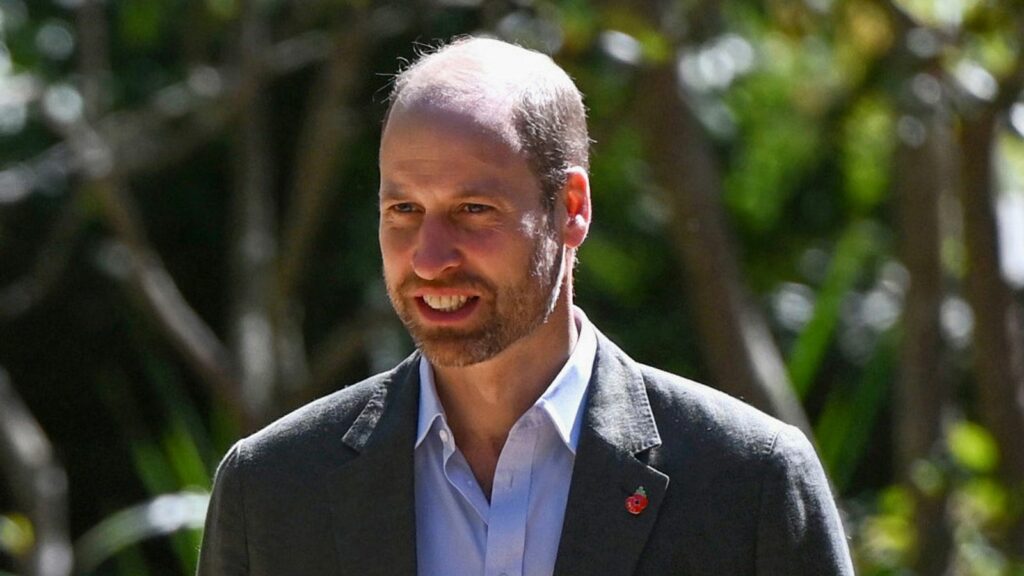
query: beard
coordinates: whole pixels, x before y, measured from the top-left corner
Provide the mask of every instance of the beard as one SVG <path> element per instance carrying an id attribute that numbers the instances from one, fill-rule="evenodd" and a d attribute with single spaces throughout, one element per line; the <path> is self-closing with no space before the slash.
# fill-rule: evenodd
<path id="1" fill-rule="evenodd" d="M 388 296 L 396 312 L 422 353 L 433 365 L 448 367 L 468 366 L 491 359 L 514 343 L 531 333 L 548 320 L 556 305 L 562 286 L 564 254 L 551 236 L 540 236 L 533 245 L 527 272 L 517 281 L 509 285 L 498 285 L 466 272 L 459 271 L 441 280 L 426 281 L 411 275 L 394 284 L 386 278 Z M 443 288 L 469 289 L 478 295 L 475 326 L 462 328 L 443 326 L 425 326 L 419 321 L 414 300 L 409 294 L 420 288 Z"/>

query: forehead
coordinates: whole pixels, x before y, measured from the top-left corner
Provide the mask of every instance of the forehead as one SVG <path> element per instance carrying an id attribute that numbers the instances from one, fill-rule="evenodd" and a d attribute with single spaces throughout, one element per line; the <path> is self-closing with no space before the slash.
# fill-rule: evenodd
<path id="1" fill-rule="evenodd" d="M 453 153 L 461 156 L 503 164 L 522 154 L 521 147 L 512 127 L 486 107 L 463 107 L 422 102 L 398 105 L 392 110 L 382 135 L 380 157 L 382 169 L 388 161 L 414 157 L 431 158 Z"/>
<path id="2" fill-rule="evenodd" d="M 475 110 L 465 110 L 434 106 L 397 106 L 390 116 L 382 137 L 380 153 L 381 195 L 387 195 L 412 190 L 440 190 L 494 188 L 532 190 L 537 184 L 523 153 L 515 139 L 500 122 L 496 122 Z"/>
<path id="3" fill-rule="evenodd" d="M 398 94 L 388 115 L 387 125 L 397 117 L 419 117 L 440 119 L 448 123 L 475 124 L 480 128 L 497 131 L 513 145 L 517 139 L 513 121 L 515 102 L 519 91 L 514 85 L 496 81 L 492 78 L 473 73 L 468 75 L 466 70 L 457 68 L 444 72 L 439 71 L 433 78 L 423 78 L 431 69 L 420 70 L 416 77 L 408 81 L 402 91 Z"/>

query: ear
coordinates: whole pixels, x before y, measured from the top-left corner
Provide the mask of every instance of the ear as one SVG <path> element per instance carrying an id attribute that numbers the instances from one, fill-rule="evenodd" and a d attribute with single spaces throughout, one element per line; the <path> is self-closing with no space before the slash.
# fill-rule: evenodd
<path id="1" fill-rule="evenodd" d="M 591 220 L 591 202 L 589 180 L 586 170 L 578 166 L 573 166 L 567 170 L 567 176 L 563 194 L 566 216 L 564 227 L 564 240 L 567 247 L 573 249 L 578 248 L 583 242 L 588 232 Z"/>

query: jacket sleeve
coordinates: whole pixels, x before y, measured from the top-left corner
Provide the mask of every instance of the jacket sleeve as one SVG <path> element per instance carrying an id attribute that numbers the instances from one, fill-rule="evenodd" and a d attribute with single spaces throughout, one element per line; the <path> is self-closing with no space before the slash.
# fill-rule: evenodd
<path id="1" fill-rule="evenodd" d="M 239 444 L 235 444 L 220 463 L 215 475 L 214 484 L 206 519 L 205 528 L 199 560 L 198 576 L 243 576 L 249 574 L 247 551 L 244 498 L 242 484 L 242 471 Z"/>
<path id="2" fill-rule="evenodd" d="M 800 575 L 853 576 L 854 572 L 842 524 L 824 472 L 812 446 L 799 430 L 787 425 L 777 436 L 768 460 L 766 473 L 762 481 L 758 528 L 757 576 L 795 576 Z"/>

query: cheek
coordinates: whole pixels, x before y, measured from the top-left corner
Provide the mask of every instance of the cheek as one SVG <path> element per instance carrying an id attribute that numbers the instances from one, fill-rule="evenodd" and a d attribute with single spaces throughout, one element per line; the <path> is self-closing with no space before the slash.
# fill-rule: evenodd
<path id="1" fill-rule="evenodd" d="M 534 246 L 531 237 L 518 230 L 508 229 L 500 231 L 491 231 L 484 233 L 476 233 L 461 243 L 465 267 L 497 278 L 522 273 L 531 263 Z"/>
<path id="2" fill-rule="evenodd" d="M 501 254 L 505 252 L 509 249 L 509 242 L 508 235 L 499 230 L 491 229 L 486 230 L 477 230 L 469 232 L 464 232 L 459 235 L 459 242 L 465 252 L 487 255 Z"/>
<path id="3" fill-rule="evenodd" d="M 403 270 L 411 265 L 410 244 L 404 235 L 382 230 L 379 234 L 379 240 L 383 273 L 386 284 L 392 284 L 397 279 L 404 275 Z"/>
<path id="4" fill-rule="evenodd" d="M 390 227 L 382 225 L 379 232 L 379 242 L 382 255 L 386 262 L 389 257 L 396 257 L 408 251 L 412 248 L 415 237 L 415 232 L 407 229 Z"/>

